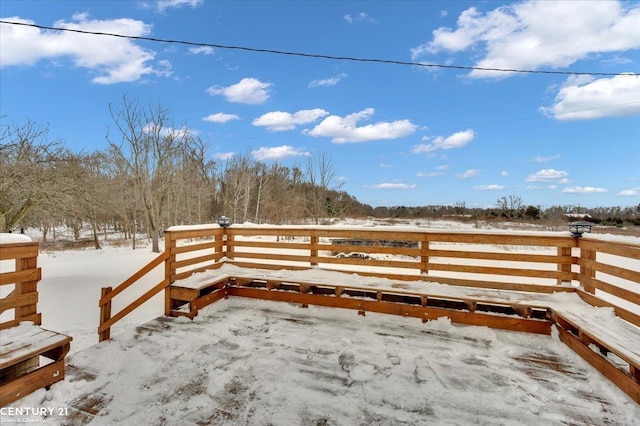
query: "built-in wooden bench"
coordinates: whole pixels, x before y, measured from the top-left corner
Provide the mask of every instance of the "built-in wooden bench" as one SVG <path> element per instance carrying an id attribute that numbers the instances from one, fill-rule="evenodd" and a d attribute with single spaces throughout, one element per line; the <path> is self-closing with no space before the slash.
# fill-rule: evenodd
<path id="1" fill-rule="evenodd" d="M 550 335 L 554 324 L 558 331 L 560 339 L 633 398 L 636 402 L 640 403 L 640 329 L 616 317 L 619 322 L 616 330 L 590 323 L 589 319 L 562 309 L 562 299 L 554 299 L 554 295 L 501 290 L 498 295 L 495 291 L 476 288 L 469 289 L 457 288 L 458 294 L 413 291 L 400 288 L 384 288 L 268 278 L 253 278 L 249 275 L 232 275 L 213 271 L 209 273 L 196 274 L 182 284 L 179 280 L 170 286 L 171 315 L 194 318 L 202 308 L 228 296 L 236 296 L 300 304 L 304 307 L 314 305 L 355 309 L 363 316 L 368 311 L 420 318 L 424 321 L 446 316 L 456 323 L 485 326 L 493 328 Z M 617 363 L 608 357 L 610 353 L 619 358 Z M 585 302 L 585 309 L 597 309 L 592 307 Z M 565 288 L 564 293 L 572 293 Z"/>
<path id="2" fill-rule="evenodd" d="M 63 379 L 65 370 L 64 359 L 70 349 L 71 337 L 66 335 L 44 329 L 31 322 L 23 322 L 16 326 L 0 330 L 0 407 L 15 401 L 40 388 L 46 388 Z M 51 363 L 40 365 L 40 356 L 50 359 Z"/>

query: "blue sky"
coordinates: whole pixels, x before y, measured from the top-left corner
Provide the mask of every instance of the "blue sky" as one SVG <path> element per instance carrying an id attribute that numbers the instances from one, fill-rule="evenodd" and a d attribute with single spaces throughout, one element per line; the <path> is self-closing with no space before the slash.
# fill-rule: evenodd
<path id="1" fill-rule="evenodd" d="M 168 107 L 176 129 L 185 128 L 207 141 L 210 157 L 223 164 L 230 155 L 251 155 L 261 161 L 289 165 L 305 164 L 307 156 L 325 153 L 332 159 L 341 188 L 371 206 L 450 204 L 465 202 L 467 206 L 492 207 L 501 196 L 515 195 L 532 205 L 633 206 L 640 202 L 640 2 L 603 1 L 524 1 L 520 2 L 410 1 L 224 1 L 175 0 L 155 1 L 1 1 L 0 17 L 5 21 L 163 39 L 323 55 L 469 67 L 563 72 L 567 74 L 521 73 L 377 63 L 260 53 L 221 47 L 194 46 L 45 30 L 0 23 L 0 100 L 2 123 L 32 121 L 49 124 L 51 138 L 61 138 L 72 151 L 105 150 L 107 127 L 112 124 L 108 104 L 121 105 L 123 93 L 144 103 Z"/>

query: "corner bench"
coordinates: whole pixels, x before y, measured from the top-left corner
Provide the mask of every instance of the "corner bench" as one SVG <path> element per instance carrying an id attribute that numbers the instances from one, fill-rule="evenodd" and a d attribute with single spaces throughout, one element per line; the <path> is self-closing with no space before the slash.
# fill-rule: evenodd
<path id="1" fill-rule="evenodd" d="M 64 379 L 64 372 L 65 368 L 64 359 L 70 349 L 70 343 L 73 337 L 41 328 L 32 322 L 25 321 L 16 326 L 0 330 L 0 407 L 5 406 L 41 388 L 48 388 L 53 384 Z M 40 355 L 53 361 L 45 365 L 40 365 Z"/>
<path id="2" fill-rule="evenodd" d="M 640 403 L 640 329 L 618 318 L 617 330 L 608 330 L 602 326 L 596 326 L 584 318 L 562 308 L 562 303 L 554 302 L 548 298 L 529 298 L 506 300 L 489 293 L 483 294 L 482 289 L 474 288 L 473 297 L 461 291 L 459 295 L 351 285 L 276 279 L 264 277 L 254 278 L 250 275 L 217 273 L 193 274 L 189 279 L 170 284 L 171 316 L 186 316 L 193 319 L 200 309 L 221 299 L 233 296 L 297 303 L 303 306 L 314 305 L 355 309 L 362 315 L 367 311 L 393 314 L 420 318 L 424 321 L 446 315 L 454 322 L 473 325 L 483 325 L 493 328 L 547 334 L 552 334 L 551 326 L 555 325 L 562 341 L 638 403 Z M 614 354 L 627 365 L 615 365 L 608 357 L 609 353 Z M 625 334 L 627 342 L 619 342 L 620 332 Z M 518 292 L 504 291 L 517 297 Z"/>

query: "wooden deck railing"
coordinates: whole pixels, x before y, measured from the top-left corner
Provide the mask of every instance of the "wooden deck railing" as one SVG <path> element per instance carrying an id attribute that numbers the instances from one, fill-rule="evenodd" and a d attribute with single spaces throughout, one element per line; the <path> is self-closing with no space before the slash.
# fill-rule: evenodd
<path id="1" fill-rule="evenodd" d="M 3 289 L 4 296 L 0 299 L 0 315 L 10 310 L 14 310 L 13 318 L 6 318 L 11 315 L 3 315 L 5 319 L 0 320 L 0 330 L 15 326 L 24 321 L 31 321 L 37 325 L 41 325 L 41 314 L 37 312 L 38 293 L 37 285 L 41 278 L 41 269 L 37 266 L 38 248 L 38 242 L 17 242 L 0 244 L 0 261 L 4 262 L 0 272 L 0 285 Z M 13 285 L 13 289 L 8 288 Z"/>
<path id="2" fill-rule="evenodd" d="M 120 320 L 157 294 L 163 291 L 173 282 L 209 268 L 221 266 L 219 262 L 223 255 L 222 249 L 224 229 L 216 225 L 210 225 L 181 231 L 179 227 L 175 227 L 165 233 L 165 250 L 137 272 L 116 287 L 103 287 L 99 303 L 100 311 L 100 323 L 98 329 L 99 341 L 110 339 L 110 329 Z M 131 287 L 162 265 L 164 266 L 164 279 L 113 316 L 111 308 L 114 297 Z M 168 291 L 165 296 L 165 314 L 169 314 L 169 306 Z M 209 239 L 213 241 L 205 241 Z"/>
<path id="3" fill-rule="evenodd" d="M 556 285 L 578 280 L 578 274 L 571 269 L 576 260 L 570 250 L 578 245 L 576 239 L 554 235 L 501 234 L 457 232 L 409 231 L 383 229 L 359 230 L 324 227 L 301 228 L 295 227 L 232 227 L 227 230 L 227 258 L 238 266 L 268 268 L 288 266 L 293 267 L 317 267 L 341 271 L 351 271 L 401 280 L 434 279 L 444 283 L 487 287 L 529 291 L 558 291 Z"/>
<path id="4" fill-rule="evenodd" d="M 613 307 L 619 316 L 640 327 L 640 265 L 640 245 L 574 237 L 557 233 L 521 233 L 419 230 L 396 228 L 359 229 L 321 226 L 232 226 L 224 229 L 215 224 L 191 227 L 173 227 L 165 232 L 165 252 L 141 271 L 113 290 L 104 290 L 100 303 L 102 309 L 100 331 L 102 340 L 108 337 L 108 329 L 119 319 L 172 283 L 197 272 L 217 268 L 226 263 L 248 268 L 279 269 L 301 269 L 316 268 L 384 277 L 399 280 L 420 280 L 475 287 L 536 292 L 576 291 L 591 305 Z M 106 313 L 107 305 L 113 297 L 163 261 L 165 266 L 165 280 L 113 317 Z M 165 314 L 171 310 L 168 289 L 165 296 Z"/>
<path id="5" fill-rule="evenodd" d="M 102 288 L 101 298 L 99 302 L 100 312 L 100 324 L 98 329 L 99 341 L 110 339 L 110 328 L 117 322 L 141 305 L 166 288 L 169 284 L 169 280 L 165 277 L 164 279 L 113 316 L 111 314 L 112 299 L 117 295 L 133 285 L 167 260 L 168 256 L 168 252 L 164 252 L 151 261 L 140 270 L 119 285 L 114 290 L 110 287 Z"/>
<path id="6" fill-rule="evenodd" d="M 640 315 L 635 313 L 640 311 L 640 245 L 618 242 L 600 241 L 583 238 L 579 240 L 578 246 L 580 253 L 577 263 L 580 269 L 579 278 L 582 287 L 578 289 L 580 295 L 588 302 L 597 306 L 612 306 L 618 316 L 640 327 Z"/>
<path id="7" fill-rule="evenodd" d="M 38 283 L 41 278 L 41 269 L 37 266 L 39 246 L 37 242 L 26 241 L 20 242 L 0 242 L 0 401 L 1 408 L 41 388 L 47 388 L 65 378 L 65 358 L 70 349 L 72 337 L 41 328 L 42 318 L 36 306 L 39 300 Z"/>

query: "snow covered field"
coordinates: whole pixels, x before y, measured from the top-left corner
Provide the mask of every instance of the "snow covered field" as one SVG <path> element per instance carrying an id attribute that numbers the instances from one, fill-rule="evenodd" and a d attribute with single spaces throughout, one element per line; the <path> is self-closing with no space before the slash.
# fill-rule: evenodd
<path id="1" fill-rule="evenodd" d="M 67 380 L 54 385 L 50 391 L 38 390 L 10 407 L 71 408 L 71 416 L 30 417 L 26 420 L 43 420 L 50 424 L 199 424 L 353 425 L 366 424 L 501 424 L 640 424 L 640 407 L 555 338 L 453 325 L 445 319 L 422 324 L 419 320 L 372 314 L 361 317 L 350 311 L 317 307 L 302 309 L 297 306 L 274 302 L 229 299 L 205 308 L 193 322 L 184 318 L 153 320 L 163 313 L 163 295 L 157 296 L 112 328 L 113 341 L 97 345 L 99 288 L 117 285 L 156 256 L 148 250 L 106 246 L 103 250 L 82 250 L 41 253 L 38 260 L 42 273 L 39 309 L 43 317 L 43 327 L 73 336 Z M 122 294 L 114 304 L 114 313 L 144 291 L 137 287 L 134 294 Z M 162 279 L 160 268 L 143 282 L 144 289 L 152 287 Z M 92 405 L 99 414 L 96 418 L 73 407 Z M 12 422 L 17 416 L 3 417 Z"/>

